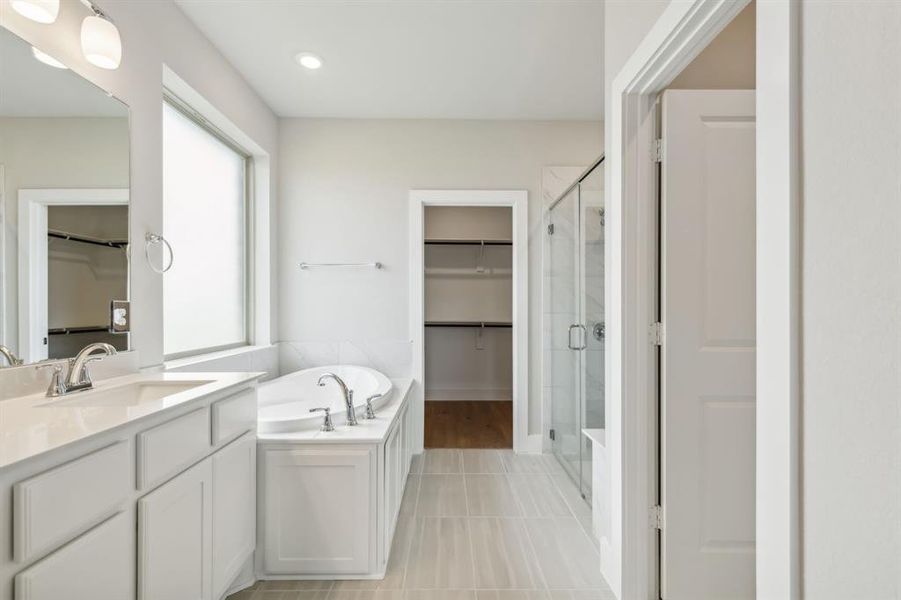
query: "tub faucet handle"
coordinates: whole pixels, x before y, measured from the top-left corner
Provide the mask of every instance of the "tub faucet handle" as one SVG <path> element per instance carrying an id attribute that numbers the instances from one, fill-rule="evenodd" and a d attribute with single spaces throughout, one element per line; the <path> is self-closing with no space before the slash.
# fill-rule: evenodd
<path id="1" fill-rule="evenodd" d="M 380 393 L 369 396 L 366 400 L 366 409 L 364 419 L 371 420 L 376 418 L 375 412 L 372 406 L 372 401 L 382 397 L 384 395 Z"/>
<path id="2" fill-rule="evenodd" d="M 334 431 L 334 427 L 329 407 L 319 407 L 308 409 L 312 413 L 321 411 L 325 413 L 323 423 L 319 431 L 325 432 L 329 432 Z"/>

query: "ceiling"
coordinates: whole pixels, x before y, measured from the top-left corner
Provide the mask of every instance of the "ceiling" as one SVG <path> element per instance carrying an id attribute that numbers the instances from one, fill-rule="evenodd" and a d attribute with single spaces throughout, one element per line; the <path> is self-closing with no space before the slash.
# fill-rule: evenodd
<path id="1" fill-rule="evenodd" d="M 175 0 L 180 8 L 235 66 L 279 116 L 290 117 L 601 120 L 603 113 L 603 0 Z M 314 72 L 298 66 L 293 56 L 302 51 L 320 54 L 325 64 Z"/>
<path id="2" fill-rule="evenodd" d="M 45 65 L 34 58 L 30 45 L 4 28 L 0 28 L 0 117 L 128 117 L 127 107 L 108 95 L 102 90 L 68 69 L 59 69 Z"/>

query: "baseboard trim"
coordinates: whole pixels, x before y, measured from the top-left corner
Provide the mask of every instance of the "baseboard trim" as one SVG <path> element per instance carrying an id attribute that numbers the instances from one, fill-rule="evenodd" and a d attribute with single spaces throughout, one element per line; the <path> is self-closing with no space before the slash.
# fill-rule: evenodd
<path id="1" fill-rule="evenodd" d="M 425 394 L 425 401 L 512 401 L 512 389 L 499 389 L 469 388 L 467 389 L 426 389 Z"/>

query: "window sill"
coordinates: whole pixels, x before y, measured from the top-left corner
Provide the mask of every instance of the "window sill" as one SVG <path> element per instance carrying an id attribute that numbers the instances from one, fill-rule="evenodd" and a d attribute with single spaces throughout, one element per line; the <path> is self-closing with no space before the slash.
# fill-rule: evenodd
<path id="1" fill-rule="evenodd" d="M 207 362 L 211 362 L 216 360 L 258 352 L 274 347 L 271 345 L 249 345 L 230 349 L 171 360 L 163 363 L 164 370 L 169 370 L 194 366 L 200 366 Z"/>

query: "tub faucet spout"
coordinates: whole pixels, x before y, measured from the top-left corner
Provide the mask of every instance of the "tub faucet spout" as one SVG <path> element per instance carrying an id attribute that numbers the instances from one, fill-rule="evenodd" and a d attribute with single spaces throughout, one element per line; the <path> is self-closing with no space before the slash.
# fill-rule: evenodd
<path id="1" fill-rule="evenodd" d="M 326 373 L 319 377 L 317 384 L 321 387 L 325 387 L 325 380 L 331 379 L 335 381 L 339 386 L 343 395 L 346 407 L 346 421 L 349 426 L 355 426 L 357 423 L 353 401 L 353 390 L 350 390 L 342 379 L 337 375 L 333 373 Z"/>

